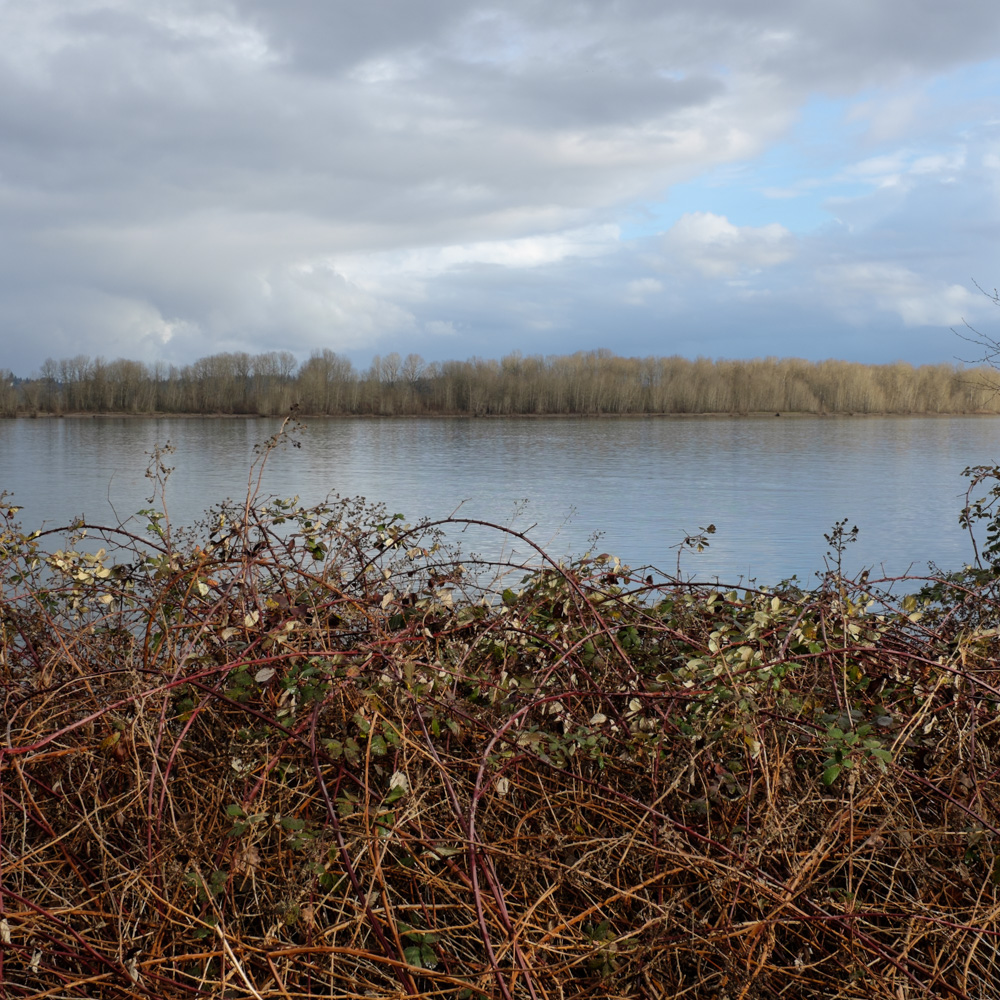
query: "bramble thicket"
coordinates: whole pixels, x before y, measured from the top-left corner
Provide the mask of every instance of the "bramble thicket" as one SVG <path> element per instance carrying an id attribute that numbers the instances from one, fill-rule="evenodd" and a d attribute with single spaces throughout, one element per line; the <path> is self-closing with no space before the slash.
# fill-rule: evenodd
<path id="1" fill-rule="evenodd" d="M 259 472 L 285 431 L 262 448 L 243 503 L 212 507 L 198 526 L 172 526 L 165 503 L 169 450 L 157 450 L 150 469 L 156 502 L 142 514 L 145 531 L 76 523 L 62 533 L 25 530 L 9 500 L 0 509 L 0 783 L 0 997 L 326 997 L 605 998 L 609 997 L 994 998 L 1000 978 L 1000 702 L 997 503 L 1000 469 L 971 469 L 965 524 L 988 529 L 971 567 L 892 581 L 845 576 L 840 558 L 853 536 L 845 521 L 830 530 L 828 565 L 816 584 L 727 587 L 625 567 L 606 553 L 560 563 L 518 535 L 531 560 L 477 557 L 452 547 L 462 519 L 416 524 L 360 499 L 333 498 L 317 507 L 259 494 Z"/>

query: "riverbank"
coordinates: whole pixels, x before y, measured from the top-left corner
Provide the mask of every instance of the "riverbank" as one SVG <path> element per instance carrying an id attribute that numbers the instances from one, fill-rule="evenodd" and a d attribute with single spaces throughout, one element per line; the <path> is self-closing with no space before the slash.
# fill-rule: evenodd
<path id="1" fill-rule="evenodd" d="M 737 411 L 618 413 L 592 412 L 568 413 L 513 413 L 509 414 L 473 413 L 458 410 L 415 413 L 312 413 L 296 410 L 295 416 L 304 420 L 342 421 L 365 420 L 399 420 L 403 421 L 465 418 L 471 420 L 615 420 L 619 421 L 709 419 L 771 420 L 775 418 L 794 419 L 878 419 L 888 417 L 938 418 L 963 417 L 997 417 L 1000 411 L 991 410 L 916 412 L 912 411 L 874 411 L 866 412 L 844 411 L 815 412 L 811 411 Z M 199 412 L 126 412 L 104 411 L 96 412 L 74 411 L 70 412 L 19 412 L 1 419 L 105 419 L 109 418 L 138 419 L 181 419 L 190 418 L 234 420 L 281 419 L 287 414 Z"/>
<path id="2" fill-rule="evenodd" d="M 53 989 L 95 997 L 316 994 L 615 997 L 792 995 L 799 997 L 990 996 L 1000 929 L 998 714 L 1000 707 L 1000 606 L 993 576 L 968 572 L 950 579 L 850 580 L 831 570 L 816 590 L 719 589 L 633 574 L 607 554 L 558 565 L 522 536 L 508 534 L 535 557 L 519 564 L 457 560 L 436 528 L 409 527 L 356 500 L 312 509 L 255 499 L 219 510 L 199 533 L 173 537 L 163 516 L 149 513 L 146 536 L 100 528 L 51 553 L 4 508 L 0 536 L 0 667 L 7 723 L 0 758 L 5 796 L 0 877 L 0 980 L 34 993 Z"/>
<path id="3" fill-rule="evenodd" d="M 525 357 L 517 353 L 498 359 L 426 362 L 417 355 L 376 357 L 369 368 L 359 372 L 349 360 L 326 349 L 300 364 L 289 352 L 228 353 L 209 356 L 183 367 L 79 356 L 58 362 L 50 358 L 38 374 L 26 379 L 0 369 L 0 414 L 66 412 L 286 414 L 295 406 L 303 413 L 334 415 L 459 414 L 486 416 L 581 414 L 830 413 L 962 413 L 1000 410 L 996 373 L 988 366 L 886 364 L 868 365 L 843 361 L 764 358 L 741 360 L 671 357 L 621 358 L 604 349 L 563 356 Z"/>

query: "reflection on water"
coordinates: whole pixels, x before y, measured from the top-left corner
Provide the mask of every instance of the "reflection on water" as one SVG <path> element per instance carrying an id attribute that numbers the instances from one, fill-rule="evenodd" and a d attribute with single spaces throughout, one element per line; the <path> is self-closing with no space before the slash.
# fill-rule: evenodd
<path id="1" fill-rule="evenodd" d="M 595 544 L 632 565 L 652 564 L 671 572 L 676 566 L 675 546 L 687 533 L 713 522 L 718 528 L 706 553 L 684 556 L 683 569 L 702 578 L 777 580 L 795 574 L 808 583 L 822 565 L 824 534 L 843 516 L 860 527 L 860 541 L 846 554 L 849 568 L 873 565 L 890 573 L 925 569 L 928 559 L 950 568 L 970 559 L 971 548 L 956 521 L 966 482 L 959 473 L 968 465 L 996 460 L 998 418 L 886 418 L 858 419 L 579 419 L 479 420 L 461 419 L 313 420 L 301 435 L 301 449 L 286 448 L 270 455 L 263 479 L 263 492 L 317 502 L 331 492 L 369 497 L 412 519 L 461 515 L 531 529 L 530 536 L 556 554 L 579 554 Z M 24 526 L 59 525 L 80 514 L 98 523 L 117 523 L 145 505 L 152 485 L 144 476 L 152 446 L 169 442 L 176 448 L 166 498 L 173 523 L 192 523 L 211 503 L 245 496 L 255 446 L 277 430 L 279 420 L 194 418 L 89 418 L 0 421 L 0 488 L 14 492 Z M 491 537 L 478 530 L 461 537 L 464 548 L 490 551 Z"/>

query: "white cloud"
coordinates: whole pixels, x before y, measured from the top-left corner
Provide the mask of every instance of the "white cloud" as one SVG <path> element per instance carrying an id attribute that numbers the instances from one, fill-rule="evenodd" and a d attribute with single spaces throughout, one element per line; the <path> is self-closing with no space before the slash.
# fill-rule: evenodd
<path id="1" fill-rule="evenodd" d="M 844 170 L 841 176 L 853 180 L 857 180 L 882 188 L 897 186 L 906 170 L 907 151 L 898 150 L 892 153 L 870 158 L 850 166 Z"/>
<path id="2" fill-rule="evenodd" d="M 818 277 L 827 287 L 828 300 L 854 319 L 862 321 L 871 307 L 898 315 L 906 327 L 925 326 L 957 326 L 980 302 L 975 294 L 963 286 L 930 279 L 900 265 L 887 262 L 868 262 L 836 265 L 821 268 Z"/>
<path id="3" fill-rule="evenodd" d="M 726 217 L 707 212 L 696 212 L 683 215 L 663 237 L 663 245 L 673 266 L 691 265 L 707 277 L 735 277 L 741 274 L 753 273 L 788 261 L 794 254 L 794 240 L 791 233 L 782 225 L 774 223 L 759 227 L 733 225 Z"/>
<path id="4" fill-rule="evenodd" d="M 643 305 L 648 296 L 661 292 L 663 288 L 662 282 L 653 278 L 643 278 L 634 280 L 628 282 L 624 299 L 626 304 L 635 305 Z"/>
<path id="5" fill-rule="evenodd" d="M 908 189 L 912 188 L 915 178 L 926 178 L 933 177 L 946 182 L 953 181 L 966 164 L 966 149 L 954 148 L 947 151 L 931 153 L 919 153 L 913 150 L 903 149 L 861 161 L 846 168 L 840 175 L 840 179 L 857 180 L 878 188 L 891 188 L 905 184 Z"/>
<path id="6" fill-rule="evenodd" d="M 614 251 L 618 247 L 619 231 L 617 225 L 605 224 L 592 226 L 556 233 L 505 240 L 484 241 L 409 252 L 403 255 L 401 269 L 429 275 L 461 267 L 492 265 L 510 268 L 531 268 L 551 264 L 568 258 L 598 256 Z"/>
<path id="7" fill-rule="evenodd" d="M 926 111 L 928 103 L 926 96 L 919 91 L 908 89 L 901 93 L 891 92 L 854 104 L 848 113 L 847 120 L 851 122 L 864 122 L 867 126 L 868 140 L 875 142 L 888 142 L 897 141 L 914 125 L 922 111 Z"/>
<path id="8" fill-rule="evenodd" d="M 619 228 L 615 225 L 603 224 L 548 234 L 505 240 L 492 240 L 400 251 L 336 256 L 329 264 L 362 288 L 418 300 L 425 298 L 427 281 L 451 272 L 478 267 L 496 267 L 519 270 L 538 268 L 574 258 L 595 257 L 613 253 L 620 248 Z"/>
<path id="9" fill-rule="evenodd" d="M 920 156 L 913 160 L 909 168 L 910 173 L 916 176 L 933 176 L 944 177 L 949 180 L 954 180 L 953 175 L 962 170 L 966 162 L 965 150 L 956 150 L 949 153 L 944 153 Z"/>
<path id="10" fill-rule="evenodd" d="M 287 346 L 300 352 L 319 346 L 328 346 L 341 350 L 377 344 L 385 336 L 414 330 L 417 325 L 412 313 L 392 301 L 369 292 L 329 266 L 313 262 L 305 262 L 264 273 L 245 283 L 240 303 L 230 303 L 229 314 L 232 318 L 224 332 L 231 336 L 243 331 L 262 339 L 275 336 L 278 332 Z"/>
<path id="11" fill-rule="evenodd" d="M 435 337 L 453 337 L 457 336 L 458 332 L 452 321 L 432 320 L 423 324 L 423 328 L 426 332 Z"/>
<path id="12" fill-rule="evenodd" d="M 173 340 L 197 336 L 198 329 L 187 320 L 166 318 L 152 303 L 121 295 L 86 292 L 79 299 L 78 331 L 100 331 L 105 353 L 117 356 L 134 357 L 138 355 L 145 360 L 158 358 Z"/>

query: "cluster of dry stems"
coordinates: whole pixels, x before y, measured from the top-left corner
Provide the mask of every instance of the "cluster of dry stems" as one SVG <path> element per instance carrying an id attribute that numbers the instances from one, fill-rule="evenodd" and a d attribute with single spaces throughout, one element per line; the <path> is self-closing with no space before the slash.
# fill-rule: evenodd
<path id="1" fill-rule="evenodd" d="M 0 998 L 324 997 L 655 998 L 987 998 L 1000 996 L 998 675 L 994 601 L 988 588 L 897 607 L 889 591 L 841 580 L 812 592 L 730 591 L 635 576 L 602 556 L 566 566 L 542 560 L 513 588 L 491 593 L 418 530 L 331 513 L 247 504 L 241 521 L 216 520 L 197 542 L 160 535 L 149 547 L 122 536 L 130 563 L 75 548 L 47 554 L 6 515 L 0 583 Z"/>

